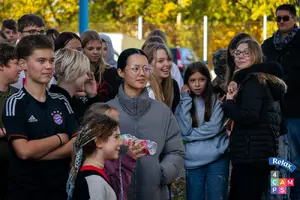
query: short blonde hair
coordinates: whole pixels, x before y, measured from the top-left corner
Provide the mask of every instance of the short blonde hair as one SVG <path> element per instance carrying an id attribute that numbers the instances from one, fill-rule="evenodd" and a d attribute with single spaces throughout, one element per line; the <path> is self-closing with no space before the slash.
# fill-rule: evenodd
<path id="1" fill-rule="evenodd" d="M 63 82 L 61 81 L 70 82 L 75 81 L 77 78 L 89 72 L 90 72 L 90 62 L 89 60 L 83 53 L 76 50 L 71 49 L 67 48 L 63 48 L 58 50 L 55 54 L 55 77 L 58 83 Z"/>

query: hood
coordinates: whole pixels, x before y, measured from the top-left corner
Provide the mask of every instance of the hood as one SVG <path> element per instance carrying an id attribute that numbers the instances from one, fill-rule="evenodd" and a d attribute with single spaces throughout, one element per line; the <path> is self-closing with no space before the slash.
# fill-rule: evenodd
<path id="1" fill-rule="evenodd" d="M 266 63 L 256 64 L 248 68 L 239 71 L 234 74 L 233 81 L 238 82 L 236 83 L 240 84 L 245 80 L 251 76 L 255 76 L 259 82 L 260 83 L 264 85 L 267 85 L 275 101 L 276 100 L 280 100 L 286 92 L 287 91 L 287 87 L 284 81 L 282 80 L 283 76 L 283 72 L 282 68 L 279 64 L 274 62 L 269 62 L 271 63 Z"/>
<path id="2" fill-rule="evenodd" d="M 117 68 L 117 61 L 114 60 L 114 50 L 111 39 L 110 38 L 110 37 L 104 34 L 100 34 L 101 39 L 105 41 L 107 46 L 107 57 L 105 58 L 104 59 L 106 63 L 113 67 Z"/>

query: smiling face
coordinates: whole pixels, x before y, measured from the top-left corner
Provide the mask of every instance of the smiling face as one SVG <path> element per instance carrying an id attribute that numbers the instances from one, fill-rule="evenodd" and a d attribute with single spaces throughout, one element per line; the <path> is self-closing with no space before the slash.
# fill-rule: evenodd
<path id="1" fill-rule="evenodd" d="M 172 65 L 171 59 L 167 53 L 164 49 L 158 49 L 155 54 L 157 54 L 153 57 L 156 59 L 153 59 L 152 63 L 151 63 L 153 67 L 153 72 L 154 76 L 158 79 L 164 79 L 169 78 Z"/>
<path id="2" fill-rule="evenodd" d="M 254 64 L 254 57 L 252 53 L 251 53 L 247 43 L 241 43 L 237 48 L 235 52 L 234 53 L 234 61 L 236 66 L 236 70 L 239 70 L 247 68 Z"/>
<path id="3" fill-rule="evenodd" d="M 103 142 L 101 150 L 102 150 L 104 157 L 105 160 L 114 160 L 118 159 L 121 144 L 120 135 L 120 130 L 118 126 L 117 130 L 115 130 L 111 136 L 109 136 L 106 142 Z"/>

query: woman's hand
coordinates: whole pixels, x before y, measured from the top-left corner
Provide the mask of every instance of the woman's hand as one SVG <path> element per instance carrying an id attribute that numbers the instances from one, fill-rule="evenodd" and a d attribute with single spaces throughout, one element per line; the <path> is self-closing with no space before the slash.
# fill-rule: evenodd
<path id="1" fill-rule="evenodd" d="M 232 80 L 228 86 L 228 92 L 231 93 L 235 92 L 238 88 L 238 86 L 236 82 L 233 81 Z"/>
<path id="2" fill-rule="evenodd" d="M 232 100 L 237 94 L 238 90 L 238 86 L 236 82 L 233 81 L 232 80 L 228 86 L 228 91 L 226 97 L 226 99 Z"/>
<path id="3" fill-rule="evenodd" d="M 231 93 L 227 92 L 226 99 L 229 100 L 233 100 L 235 97 L 238 91 L 239 90 L 236 90 Z"/>
<path id="4" fill-rule="evenodd" d="M 0 128 L 0 138 L 3 137 L 7 136 L 6 135 L 6 131 L 5 128 Z"/>
<path id="5" fill-rule="evenodd" d="M 181 93 L 185 92 L 189 93 L 190 91 L 190 89 L 188 85 L 186 83 L 182 88 L 181 92 L 183 92 Z"/>
<path id="6" fill-rule="evenodd" d="M 128 146 L 128 149 L 127 154 L 132 158 L 135 160 L 136 160 L 146 155 L 147 154 L 143 153 L 144 147 L 143 147 L 140 145 L 141 141 L 137 142 L 134 142 L 138 139 L 134 138 L 136 139 L 131 140 Z"/>
<path id="7" fill-rule="evenodd" d="M 85 92 L 89 98 L 92 98 L 96 96 L 97 94 L 97 83 L 96 83 L 94 75 L 92 73 L 88 73 L 89 78 L 87 82 L 86 81 L 84 88 L 85 86 Z"/>

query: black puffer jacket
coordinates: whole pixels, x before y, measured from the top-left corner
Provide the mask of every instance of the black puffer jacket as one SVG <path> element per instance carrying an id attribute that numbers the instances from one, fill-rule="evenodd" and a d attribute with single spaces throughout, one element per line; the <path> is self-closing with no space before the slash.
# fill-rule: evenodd
<path id="1" fill-rule="evenodd" d="M 280 134 L 280 126 L 282 121 L 281 108 L 281 102 L 286 91 L 286 86 L 284 82 L 277 77 L 282 77 L 283 73 L 281 67 L 276 63 L 266 63 L 262 64 L 254 65 L 249 68 L 240 71 L 235 74 L 233 80 L 239 84 L 239 90 L 235 100 L 226 100 L 223 105 L 225 115 L 235 121 L 234 127 L 231 134 L 231 155 L 233 164 L 238 163 L 267 163 L 269 157 L 277 156 L 278 148 L 278 141 Z"/>

